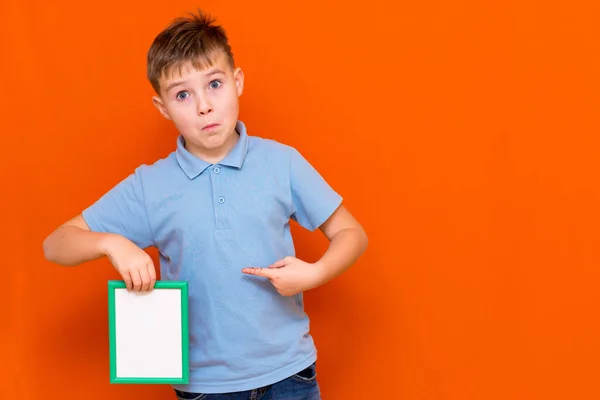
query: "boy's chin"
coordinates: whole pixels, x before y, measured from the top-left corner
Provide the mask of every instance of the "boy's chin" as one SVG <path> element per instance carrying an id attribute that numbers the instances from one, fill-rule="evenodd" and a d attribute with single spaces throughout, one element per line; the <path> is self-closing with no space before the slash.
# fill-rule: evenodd
<path id="1" fill-rule="evenodd" d="M 191 135 L 182 134 L 184 138 L 187 143 L 192 143 L 196 147 L 202 148 L 208 150 L 217 149 L 227 144 L 231 139 L 237 132 L 235 131 L 228 133 L 220 130 L 220 131 L 208 133 L 202 132 L 195 132 Z"/>
<path id="2" fill-rule="evenodd" d="M 228 143 L 227 138 L 221 137 L 215 137 L 214 140 L 209 139 L 202 141 L 202 147 L 203 147 L 207 150 L 216 150 L 223 147 Z"/>

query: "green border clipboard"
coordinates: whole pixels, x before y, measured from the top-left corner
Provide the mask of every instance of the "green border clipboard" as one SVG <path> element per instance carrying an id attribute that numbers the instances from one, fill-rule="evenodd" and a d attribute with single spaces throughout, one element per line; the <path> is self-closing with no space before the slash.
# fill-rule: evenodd
<path id="1" fill-rule="evenodd" d="M 108 281 L 109 330 L 110 358 L 110 382 L 117 384 L 185 384 L 189 383 L 189 339 L 188 320 L 189 316 L 188 311 L 188 283 L 183 281 L 156 281 L 154 289 L 179 289 L 181 292 L 181 300 L 182 324 L 181 328 L 182 336 L 182 374 L 181 378 L 159 378 L 137 377 L 117 377 L 116 370 L 116 331 L 115 308 L 115 289 L 127 288 L 124 281 Z"/>

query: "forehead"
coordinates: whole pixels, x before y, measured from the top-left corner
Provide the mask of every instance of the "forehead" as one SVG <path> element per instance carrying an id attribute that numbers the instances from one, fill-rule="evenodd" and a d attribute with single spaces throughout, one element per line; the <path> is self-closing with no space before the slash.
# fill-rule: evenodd
<path id="1" fill-rule="evenodd" d="M 171 82 L 187 78 L 200 78 L 207 75 L 216 70 L 221 70 L 227 74 L 232 72 L 232 68 L 223 52 L 219 51 L 215 51 L 211 53 L 212 54 L 200 56 L 194 59 L 186 60 L 173 64 L 165 69 L 160 79 L 160 84 L 163 88 Z"/>

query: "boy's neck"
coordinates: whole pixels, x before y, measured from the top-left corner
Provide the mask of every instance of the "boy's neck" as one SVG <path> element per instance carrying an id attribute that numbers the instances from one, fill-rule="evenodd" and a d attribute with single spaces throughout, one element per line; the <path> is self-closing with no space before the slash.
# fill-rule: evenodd
<path id="1" fill-rule="evenodd" d="M 224 143 L 221 147 L 213 149 L 197 149 L 199 148 L 190 149 L 188 145 L 184 142 L 184 148 L 193 155 L 198 158 L 210 164 L 216 164 L 223 160 L 231 151 L 235 146 L 239 140 L 240 136 L 236 129 L 234 130 L 234 134 L 230 135 L 228 141 Z"/>

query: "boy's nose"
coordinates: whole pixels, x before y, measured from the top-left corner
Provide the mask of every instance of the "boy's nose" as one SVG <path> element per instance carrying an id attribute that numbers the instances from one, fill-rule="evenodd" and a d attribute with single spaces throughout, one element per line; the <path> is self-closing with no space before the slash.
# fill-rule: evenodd
<path id="1" fill-rule="evenodd" d="M 200 102 L 198 105 L 198 111 L 197 109 L 198 115 L 205 115 L 209 114 L 213 111 L 212 106 L 208 103 L 204 102 Z"/>

